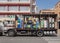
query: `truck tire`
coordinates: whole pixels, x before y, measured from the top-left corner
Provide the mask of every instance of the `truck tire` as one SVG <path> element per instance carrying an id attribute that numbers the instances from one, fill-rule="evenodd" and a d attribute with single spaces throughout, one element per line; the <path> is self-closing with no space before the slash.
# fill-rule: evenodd
<path id="1" fill-rule="evenodd" d="M 0 32 L 0 36 L 4 35 L 2 34 L 4 33 Z"/>
<path id="2" fill-rule="evenodd" d="M 38 37 L 42 37 L 43 36 L 43 32 L 39 31 L 37 31 L 37 35 Z"/>
<path id="3" fill-rule="evenodd" d="M 15 31 L 14 30 L 10 30 L 8 31 L 6 36 L 13 37 L 15 36 Z"/>

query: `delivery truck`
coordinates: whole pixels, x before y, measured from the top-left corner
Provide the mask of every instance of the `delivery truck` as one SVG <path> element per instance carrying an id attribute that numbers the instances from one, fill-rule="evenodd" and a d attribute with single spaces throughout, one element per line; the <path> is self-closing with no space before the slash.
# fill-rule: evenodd
<path id="1" fill-rule="evenodd" d="M 19 34 L 22 35 L 36 35 L 40 37 L 47 34 L 47 35 L 51 35 L 55 34 L 56 36 L 57 32 L 56 23 L 57 25 L 56 21 L 57 23 L 57 14 L 5 14 L 3 15 L 4 14 L 0 15 L 0 26 L 1 24 L 0 29 L 0 35 L 6 34 L 4 35 L 9 36 L 15 36 Z"/>

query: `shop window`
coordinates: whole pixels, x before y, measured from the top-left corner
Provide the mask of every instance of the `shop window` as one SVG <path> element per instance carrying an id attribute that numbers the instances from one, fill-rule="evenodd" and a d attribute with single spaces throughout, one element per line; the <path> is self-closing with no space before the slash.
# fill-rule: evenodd
<path id="1" fill-rule="evenodd" d="M 9 15 L 6 17 L 11 18 L 15 18 L 15 15 Z"/>

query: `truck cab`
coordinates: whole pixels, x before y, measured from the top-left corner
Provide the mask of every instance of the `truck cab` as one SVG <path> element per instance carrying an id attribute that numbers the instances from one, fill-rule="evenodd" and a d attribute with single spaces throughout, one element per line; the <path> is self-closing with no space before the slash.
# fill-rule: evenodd
<path id="1" fill-rule="evenodd" d="M 0 36 L 2 36 L 3 35 L 4 25 L 2 21 L 0 21 Z"/>

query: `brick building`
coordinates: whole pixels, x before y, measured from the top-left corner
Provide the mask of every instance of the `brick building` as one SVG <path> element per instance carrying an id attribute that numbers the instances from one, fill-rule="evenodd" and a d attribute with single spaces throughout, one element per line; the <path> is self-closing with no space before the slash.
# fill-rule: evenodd
<path id="1" fill-rule="evenodd" d="M 56 14 L 58 14 L 58 26 L 60 30 L 60 1 L 58 2 L 56 3 L 58 4 L 56 4 L 54 9 Z"/>
<path id="2" fill-rule="evenodd" d="M 44 10 L 40 10 L 40 14 L 55 14 L 54 10 L 48 9 L 42 9 Z"/>
<path id="3" fill-rule="evenodd" d="M 43 14 L 57 14 L 57 17 L 58 27 L 60 30 L 60 1 L 58 2 L 57 3 L 54 7 L 53 9 L 46 9 L 40 10 L 40 12 L 38 13 Z"/>

